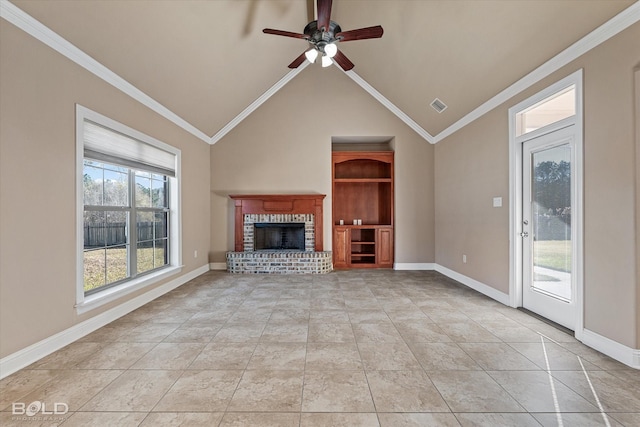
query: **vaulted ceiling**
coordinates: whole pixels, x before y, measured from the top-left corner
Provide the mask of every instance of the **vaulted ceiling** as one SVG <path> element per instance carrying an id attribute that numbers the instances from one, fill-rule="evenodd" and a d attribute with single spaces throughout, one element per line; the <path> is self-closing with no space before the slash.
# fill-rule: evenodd
<path id="1" fill-rule="evenodd" d="M 200 131 L 210 137 L 238 118 L 244 110 L 288 76 L 295 79 L 286 66 L 309 46 L 304 40 L 262 34 L 265 26 L 300 33 L 313 14 L 313 0 L 202 0 L 162 1 L 140 0 L 119 1 L 105 0 L 12 0 L 13 4 L 43 24 Z M 431 135 L 436 135 L 633 4 L 635 0 L 574 0 L 334 0 L 331 18 L 345 30 L 381 24 L 384 29 L 383 38 L 342 43 L 338 47 L 355 65 L 356 80 L 372 87 L 405 115 Z M 429 106 L 436 97 L 449 107 L 440 115 Z"/>

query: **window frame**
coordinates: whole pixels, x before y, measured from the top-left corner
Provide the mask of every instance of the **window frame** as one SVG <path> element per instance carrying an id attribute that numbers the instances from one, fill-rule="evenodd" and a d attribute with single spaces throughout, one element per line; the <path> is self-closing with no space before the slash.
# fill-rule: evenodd
<path id="1" fill-rule="evenodd" d="M 75 307 L 78 315 L 113 301 L 123 296 L 160 282 L 182 270 L 181 207 L 180 199 L 181 173 L 181 151 L 165 143 L 87 108 L 76 104 L 76 244 L 77 248 L 76 267 L 76 302 Z M 87 294 L 84 289 L 84 214 L 85 210 L 83 184 L 84 160 L 84 121 L 89 121 L 172 154 L 175 158 L 175 177 L 167 176 L 169 192 L 166 196 L 169 202 L 168 207 L 168 249 L 169 263 L 162 267 L 138 274 L 131 277 L 100 288 Z M 136 168 L 127 167 L 131 175 L 135 177 Z M 129 242 L 132 251 L 136 250 L 133 242 Z M 136 182 L 130 182 L 130 189 Z M 131 198 L 136 196 L 132 193 Z"/>

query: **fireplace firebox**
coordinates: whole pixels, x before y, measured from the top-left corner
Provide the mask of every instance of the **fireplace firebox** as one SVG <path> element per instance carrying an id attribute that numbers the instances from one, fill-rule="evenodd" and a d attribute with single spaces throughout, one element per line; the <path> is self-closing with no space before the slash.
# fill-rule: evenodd
<path id="1" fill-rule="evenodd" d="M 254 223 L 254 251 L 265 250 L 296 250 L 305 251 L 305 223 Z"/>

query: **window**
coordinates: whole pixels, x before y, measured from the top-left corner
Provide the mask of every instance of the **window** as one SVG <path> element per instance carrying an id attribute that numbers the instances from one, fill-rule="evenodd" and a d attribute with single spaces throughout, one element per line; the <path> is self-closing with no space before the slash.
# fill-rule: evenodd
<path id="1" fill-rule="evenodd" d="M 516 136 L 520 136 L 576 115 L 576 90 L 575 85 L 572 85 L 546 98 L 523 111 L 516 114 Z"/>
<path id="2" fill-rule="evenodd" d="M 161 268 L 169 264 L 168 241 L 169 208 L 168 203 L 168 176 L 161 175 L 102 162 L 85 157 L 83 179 L 84 205 L 84 247 L 83 262 L 84 292 L 88 294 L 146 272 Z M 133 182 L 133 191 L 129 191 Z"/>
<path id="3" fill-rule="evenodd" d="M 180 265 L 180 249 L 177 168 L 180 152 L 172 147 L 82 107 L 78 106 L 77 120 L 79 176 L 78 203 L 82 229 L 79 233 L 79 242 L 78 306 L 83 307 L 100 300 L 107 302 L 121 295 L 157 281 L 174 272 Z"/>

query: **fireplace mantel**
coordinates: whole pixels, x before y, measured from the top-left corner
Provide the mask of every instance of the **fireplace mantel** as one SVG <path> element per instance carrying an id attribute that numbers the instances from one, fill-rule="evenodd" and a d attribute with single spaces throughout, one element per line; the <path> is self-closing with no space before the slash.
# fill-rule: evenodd
<path id="1" fill-rule="evenodd" d="M 276 195 L 230 195 L 229 197 L 235 201 L 235 251 L 239 252 L 244 250 L 243 234 L 244 222 L 244 215 L 249 214 L 313 214 L 315 218 L 314 225 L 315 251 L 323 251 L 323 199 L 327 196 L 322 194 L 278 194 Z"/>

